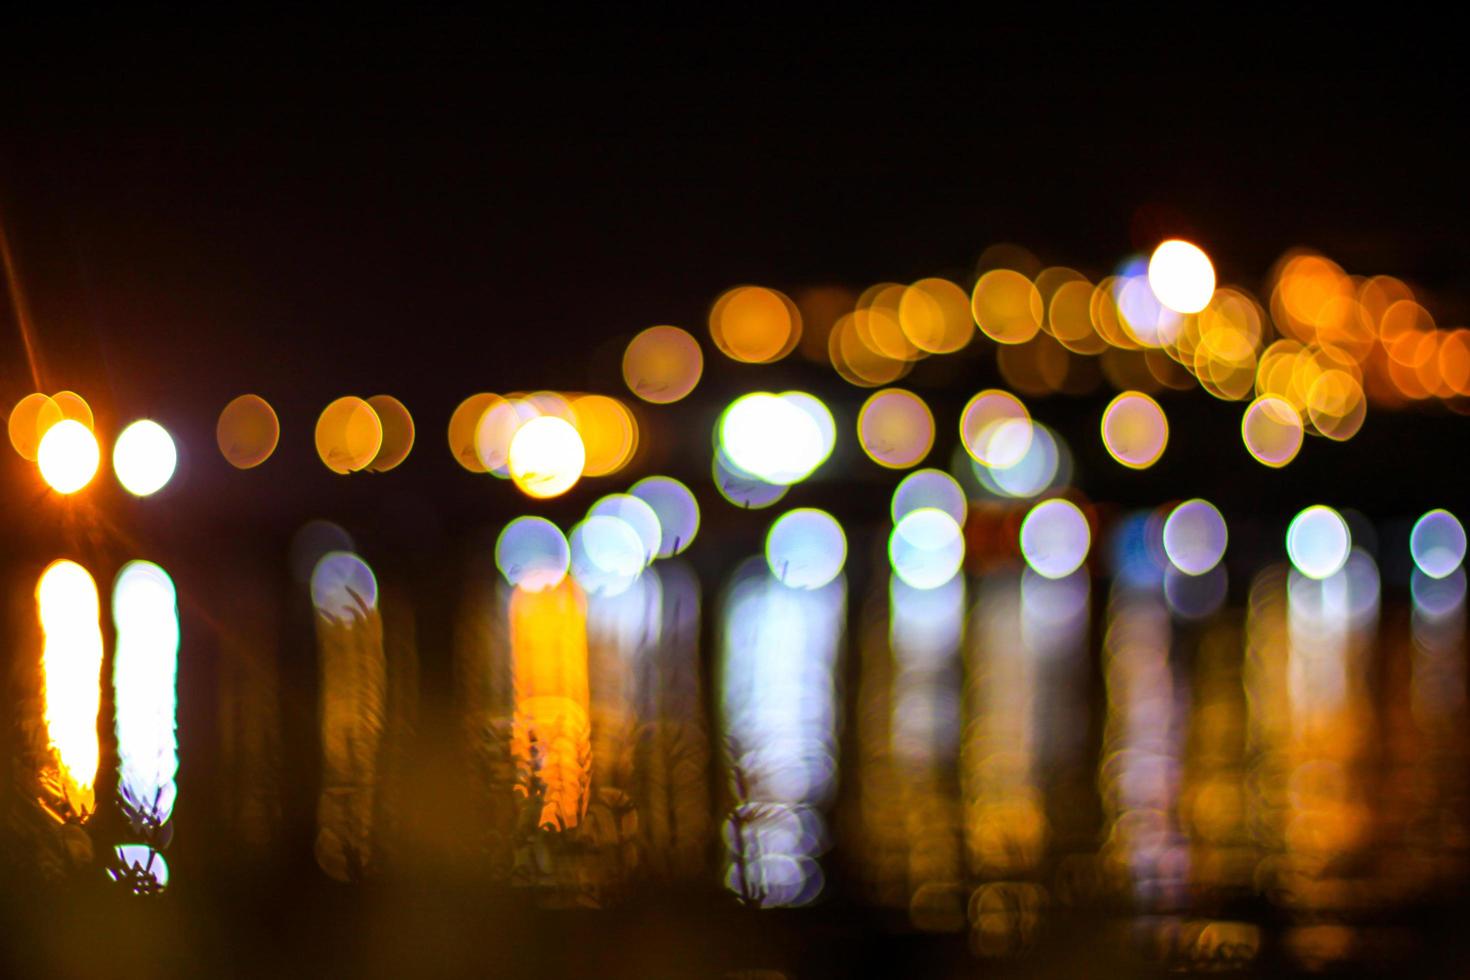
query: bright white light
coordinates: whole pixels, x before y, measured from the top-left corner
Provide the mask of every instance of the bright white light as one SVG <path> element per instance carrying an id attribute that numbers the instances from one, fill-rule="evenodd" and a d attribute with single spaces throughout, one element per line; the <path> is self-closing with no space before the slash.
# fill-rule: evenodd
<path id="1" fill-rule="evenodd" d="M 134 496 L 148 496 L 165 486 L 175 471 L 177 460 L 177 451 L 173 440 L 162 426 L 150 420 L 139 420 L 126 427 L 119 435 L 113 449 L 113 467 L 119 481 Z"/>
<path id="2" fill-rule="evenodd" d="M 616 518 L 623 521 L 635 531 L 642 543 L 644 554 L 644 565 L 650 564 L 660 554 L 662 529 L 658 515 L 648 502 L 630 494 L 611 494 L 600 499 L 589 509 L 588 516 L 604 516 Z"/>
<path id="3" fill-rule="evenodd" d="M 590 595 L 615 596 L 627 591 L 640 576 L 648 562 L 647 545 L 634 527 L 622 518 L 608 515 L 593 515 L 574 527 L 570 535 L 571 567 L 573 577 Z"/>
<path id="4" fill-rule="evenodd" d="M 1467 538 L 1464 528 L 1454 515 L 1442 508 L 1426 512 L 1415 524 L 1411 534 L 1410 547 L 1415 564 L 1427 575 L 1433 578 L 1443 578 L 1454 572 L 1462 563 L 1466 553 Z"/>
<path id="5" fill-rule="evenodd" d="M 1221 513 L 1211 504 L 1201 498 L 1183 502 L 1171 512 L 1163 526 L 1163 547 L 1171 563 L 1182 572 L 1192 576 L 1202 575 L 1215 567 L 1223 556 L 1228 540 L 1226 525 Z"/>
<path id="6" fill-rule="evenodd" d="M 719 426 L 719 444 L 730 463 L 744 473 L 776 486 L 789 486 L 806 478 L 823 462 L 830 451 L 828 436 L 818 419 L 825 410 L 815 399 L 795 393 L 784 395 L 757 392 L 739 398 L 726 409 Z M 822 409 L 815 412 L 812 402 Z"/>
<path id="7" fill-rule="evenodd" d="M 95 474 L 100 460 L 100 452 L 94 433 L 79 421 L 66 419 L 51 426 L 39 442 L 37 461 L 42 477 L 53 489 L 62 494 L 75 493 L 87 485 Z"/>
<path id="8" fill-rule="evenodd" d="M 1171 239 L 1160 244 L 1151 257 L 1148 268 L 1148 284 L 1161 304 L 1176 313 L 1187 314 L 1198 313 L 1208 305 L 1214 293 L 1216 280 L 1213 267 L 1206 253 L 1194 244 L 1179 239 Z"/>
<path id="9" fill-rule="evenodd" d="M 1301 574 L 1313 579 L 1326 579 L 1341 569 L 1346 562 L 1351 548 L 1351 537 L 1347 523 L 1339 513 L 1325 505 L 1315 505 L 1302 510 L 1292 521 L 1288 528 L 1286 541 L 1289 558 Z"/>
<path id="10" fill-rule="evenodd" d="M 766 559 L 772 574 L 785 585 L 799 589 L 818 589 L 833 581 L 842 570 L 847 552 L 847 542 L 841 527 L 835 518 L 823 511 L 811 508 L 799 508 L 786 513 L 772 525 L 766 540 Z"/>
<path id="11" fill-rule="evenodd" d="M 134 561 L 125 565 L 115 581 L 111 607 L 117 636 L 113 676 L 117 744 L 120 763 L 118 791 L 133 821 L 145 827 L 157 827 L 169 821 L 176 793 L 175 776 L 178 768 L 176 728 L 176 669 L 180 636 L 175 588 L 165 570 L 150 562 Z"/>
<path id="12" fill-rule="evenodd" d="M 537 498 L 547 498 L 557 496 L 569 490 L 582 475 L 586 460 L 585 448 L 580 435 L 572 424 L 556 416 L 541 416 L 525 422 L 516 430 L 509 447 L 509 472 L 516 486 L 528 495 Z"/>
<path id="13" fill-rule="evenodd" d="M 85 817 L 94 804 L 93 787 L 99 762 L 97 722 L 100 706 L 100 685 L 103 651 L 97 590 L 90 573 L 73 561 L 59 560 L 46 567 L 36 589 L 38 615 L 44 637 L 42 664 L 44 680 L 44 719 L 49 747 L 59 767 L 63 793 L 72 808 Z"/>
<path id="14" fill-rule="evenodd" d="M 904 516 L 895 527 L 890 536 L 888 549 L 890 562 L 894 572 L 904 583 L 916 589 L 933 589 L 945 584 L 955 576 L 963 563 L 965 548 L 962 530 L 950 515 L 936 508 L 920 508 Z"/>
<path id="15" fill-rule="evenodd" d="M 1063 578 L 1079 568 L 1087 556 L 1090 545 L 1090 531 L 1086 518 L 1076 505 L 1065 499 L 1055 498 L 1036 504 L 1022 523 L 1020 534 L 1020 547 L 1025 560 L 1038 573 L 1048 578 Z"/>

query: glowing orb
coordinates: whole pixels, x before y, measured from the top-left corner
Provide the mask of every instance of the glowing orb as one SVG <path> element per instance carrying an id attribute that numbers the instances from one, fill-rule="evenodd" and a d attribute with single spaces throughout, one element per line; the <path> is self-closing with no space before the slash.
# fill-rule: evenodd
<path id="1" fill-rule="evenodd" d="M 986 467 L 970 459 L 970 466 L 977 480 L 984 488 L 997 496 L 1022 499 L 1038 496 L 1054 484 L 1062 467 L 1062 454 L 1055 437 L 1046 426 L 1033 422 L 1031 442 L 1021 459 L 1008 467 Z"/>
<path id="2" fill-rule="evenodd" d="M 150 496 L 168 483 L 174 473 L 177 461 L 177 453 L 174 442 L 165 429 L 152 420 L 140 420 L 126 427 L 119 435 L 113 449 L 113 467 L 119 481 L 133 496 Z"/>
<path id="3" fill-rule="evenodd" d="M 378 454 L 383 442 L 383 427 L 377 413 L 366 400 L 353 396 L 345 396 L 330 403 L 319 416 L 314 435 L 316 448 L 323 463 L 332 471 L 343 475 L 365 469 Z"/>
<path id="4" fill-rule="evenodd" d="M 100 450 L 93 432 L 82 423 L 71 419 L 64 419 L 50 427 L 40 441 L 37 453 L 37 460 L 41 475 L 48 485 L 60 494 L 73 494 L 88 484 L 96 472 L 100 461 Z"/>
<path id="5" fill-rule="evenodd" d="M 1062 578 L 1077 570 L 1086 558 L 1090 547 L 1091 537 L 1087 520 L 1078 507 L 1068 500 L 1055 498 L 1040 503 L 1034 506 L 1023 521 L 1020 532 L 1020 548 L 1025 559 L 1032 569 L 1045 577 L 1055 579 Z"/>
<path id="6" fill-rule="evenodd" d="M 600 499 L 588 510 L 588 516 L 608 516 L 618 518 L 632 527 L 639 537 L 644 553 L 644 566 L 650 563 L 660 554 L 662 527 L 657 514 L 647 502 L 632 494 L 611 494 Z"/>
<path id="7" fill-rule="evenodd" d="M 559 585 L 569 569 L 570 553 L 567 539 L 555 524 L 541 517 L 523 516 L 510 521 L 498 536 L 495 547 L 496 565 L 509 584 L 530 591 L 542 591 Z"/>
<path id="8" fill-rule="evenodd" d="M 1202 575 L 1215 567 L 1223 557 L 1228 541 L 1227 525 L 1217 508 L 1204 499 L 1193 499 L 1180 504 L 1171 511 L 1163 526 L 1163 547 L 1170 561 L 1179 571 L 1192 576 Z"/>
<path id="9" fill-rule="evenodd" d="M 578 583 L 591 595 L 615 596 L 623 593 L 637 581 L 647 563 L 647 545 L 633 526 L 621 518 L 607 515 L 593 515 L 574 527 L 570 536 L 571 572 Z"/>
<path id="10" fill-rule="evenodd" d="M 1216 280 L 1214 268 L 1205 252 L 1195 245 L 1184 240 L 1172 239 L 1159 244 L 1148 263 L 1148 284 L 1161 304 L 1176 313 L 1191 314 L 1200 312 L 1208 305 L 1214 293 Z"/>
<path id="11" fill-rule="evenodd" d="M 1298 513 L 1288 527 L 1286 543 L 1289 558 L 1300 573 L 1312 579 L 1325 579 L 1339 571 L 1347 561 L 1351 548 L 1351 535 L 1345 519 L 1335 510 L 1324 505 L 1314 505 Z"/>
<path id="12" fill-rule="evenodd" d="M 280 430 L 278 417 L 268 402 L 255 394 L 245 394 L 233 399 L 221 412 L 217 422 L 216 439 L 221 453 L 231 465 L 239 469 L 248 469 L 259 465 L 271 456 L 279 442 Z"/>
<path id="13" fill-rule="evenodd" d="M 1008 392 L 992 389 L 978 393 L 968 402 L 961 415 L 960 430 L 963 446 L 972 458 L 983 465 L 1002 468 L 1014 465 L 1023 458 L 1031 443 L 1033 426 L 1029 412 L 1021 401 Z"/>
<path id="14" fill-rule="evenodd" d="M 929 452 L 934 440 L 934 419 L 928 407 L 919 396 L 903 389 L 885 389 L 869 397 L 860 411 L 857 426 L 860 443 L 865 453 L 882 467 L 901 469 L 915 465 Z"/>
<path id="15" fill-rule="evenodd" d="M 622 367 L 624 380 L 630 390 L 641 399 L 654 404 L 666 404 L 678 401 L 688 395 L 699 381 L 703 366 L 702 352 L 697 340 L 687 332 L 677 327 L 664 325 L 647 328 L 634 337 L 625 350 Z"/>
<path id="16" fill-rule="evenodd" d="M 658 557 L 670 557 L 684 551 L 692 542 L 699 528 L 700 512 L 693 493 L 680 481 L 665 476 L 651 476 L 634 484 L 629 492 L 649 505 L 657 517 L 661 529 Z"/>
<path id="17" fill-rule="evenodd" d="M 9 437 L 17 453 L 30 462 L 36 459 L 40 441 L 50 428 L 65 417 L 61 409 L 51 397 L 37 391 L 22 398 L 11 411 L 7 424 Z"/>
<path id="18" fill-rule="evenodd" d="M 1446 509 L 1435 509 L 1426 513 L 1416 522 L 1411 533 L 1410 548 L 1414 563 L 1424 574 L 1437 579 L 1444 578 L 1459 568 L 1465 558 L 1467 543 L 1466 532 L 1458 519 Z"/>
<path id="19" fill-rule="evenodd" d="M 376 608 L 378 600 L 378 585 L 372 569 L 357 554 L 341 551 L 334 551 L 326 554 L 318 561 L 311 574 L 310 591 L 312 602 L 319 614 L 349 623 L 365 618 L 368 612 Z"/>
<path id="20" fill-rule="evenodd" d="M 1248 407 L 1242 419 L 1242 438 L 1247 449 L 1256 460 L 1269 467 L 1280 468 L 1291 462 L 1300 450 L 1304 436 L 1304 428 L 1300 415 L 1291 403 L 1280 397 L 1272 395 L 1264 395 L 1255 399 Z"/>
<path id="21" fill-rule="evenodd" d="M 767 536 L 765 549 L 767 563 L 773 575 L 786 586 L 801 589 L 818 589 L 834 580 L 842 570 L 847 552 L 847 542 L 841 526 L 830 514 L 814 508 L 800 508 L 788 512 L 774 522 Z"/>
<path id="22" fill-rule="evenodd" d="M 736 470 L 775 486 L 788 486 L 807 478 L 827 457 L 835 440 L 835 425 L 830 439 L 826 428 L 831 422 L 830 412 L 812 396 L 794 392 L 781 395 L 757 392 L 739 398 L 726 409 L 721 418 L 718 431 L 720 450 Z"/>
<path id="23" fill-rule="evenodd" d="M 895 574 L 906 584 L 916 589 L 926 590 L 936 588 L 950 581 L 958 572 L 963 562 L 965 550 L 963 532 L 952 516 L 936 508 L 920 508 L 904 516 L 895 527 L 889 538 L 888 551 L 891 566 Z"/>
<path id="24" fill-rule="evenodd" d="M 540 416 L 521 425 L 510 442 L 508 463 L 511 477 L 518 488 L 531 497 L 546 498 L 557 496 L 569 490 L 581 477 L 585 461 L 585 451 L 580 435 L 571 423 L 555 416 Z"/>
<path id="25" fill-rule="evenodd" d="M 967 514 L 968 507 L 964 492 L 959 483 L 950 475 L 941 470 L 931 468 L 915 471 L 900 482 L 893 495 L 891 505 L 891 516 L 895 524 L 901 522 L 905 515 L 921 508 L 936 508 L 946 513 L 958 524 L 963 523 Z"/>
<path id="26" fill-rule="evenodd" d="M 1122 465 L 1135 469 L 1144 469 L 1153 465 L 1163 453 L 1167 444 L 1169 431 L 1167 420 L 1161 407 L 1148 395 L 1135 391 L 1120 393 L 1108 406 L 1103 415 L 1101 427 L 1103 442 L 1110 455 Z"/>

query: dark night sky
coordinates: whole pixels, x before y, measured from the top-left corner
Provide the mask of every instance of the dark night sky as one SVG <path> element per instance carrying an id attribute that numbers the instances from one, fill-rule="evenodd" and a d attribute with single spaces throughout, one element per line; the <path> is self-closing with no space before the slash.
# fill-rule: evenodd
<path id="1" fill-rule="evenodd" d="M 611 350 L 635 329 L 663 321 L 700 332 L 708 302 L 731 283 L 871 282 L 941 273 L 963 279 L 984 246 L 1005 239 L 1096 274 L 1168 231 L 1185 231 L 1212 251 L 1224 279 L 1258 288 L 1272 261 L 1290 245 L 1311 244 L 1358 272 L 1394 272 L 1432 289 L 1443 322 L 1464 322 L 1468 239 L 1461 68 L 1423 44 L 1424 24 L 1199 24 L 1171 34 L 1144 20 L 1069 25 L 1058 11 L 961 22 L 908 13 L 769 24 L 577 20 L 535 25 L 461 13 L 403 22 L 243 20 L 206 34 L 190 24 L 79 21 L 18 25 L 4 54 L 0 203 L 41 340 L 48 387 L 82 389 L 102 414 L 154 414 L 208 448 L 217 409 L 239 391 L 260 390 L 280 408 L 297 470 L 313 467 L 308 429 L 321 405 L 342 393 L 394 392 L 415 410 L 425 445 L 409 462 L 436 479 L 459 479 L 440 444 L 449 409 L 470 391 L 546 387 L 617 390 Z M 1353 452 L 1302 467 L 1300 481 L 1351 476 L 1374 447 L 1406 443 L 1431 462 L 1438 438 L 1371 421 Z M 0 394 L 8 401 L 30 389 L 10 315 L 0 336 Z"/>

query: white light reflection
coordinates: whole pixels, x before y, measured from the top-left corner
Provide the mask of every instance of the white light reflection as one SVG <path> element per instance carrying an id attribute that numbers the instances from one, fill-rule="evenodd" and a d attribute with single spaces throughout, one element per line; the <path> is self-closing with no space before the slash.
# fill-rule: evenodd
<path id="1" fill-rule="evenodd" d="M 759 560 L 746 563 L 738 574 L 722 608 L 722 703 L 726 744 L 736 804 L 725 823 L 725 838 L 730 854 L 726 885 L 748 902 L 766 907 L 808 904 L 820 891 L 824 880 L 816 858 L 826 846 L 826 825 L 821 813 L 835 789 L 837 763 L 835 670 L 846 610 L 846 585 L 840 576 L 813 590 L 791 589 L 779 583 Z"/>
<path id="2" fill-rule="evenodd" d="M 113 588 L 112 611 L 116 632 L 116 650 L 114 659 L 115 727 L 120 764 L 118 790 L 125 811 L 140 832 L 161 828 L 171 817 L 176 794 L 175 776 L 178 768 L 176 724 L 176 674 L 180 636 L 175 588 L 165 570 L 142 560 L 127 563 L 118 575 Z"/>

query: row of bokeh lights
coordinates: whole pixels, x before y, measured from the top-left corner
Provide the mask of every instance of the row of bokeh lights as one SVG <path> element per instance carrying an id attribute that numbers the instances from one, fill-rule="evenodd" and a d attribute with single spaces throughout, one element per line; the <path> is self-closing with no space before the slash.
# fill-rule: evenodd
<path id="1" fill-rule="evenodd" d="M 12 446 L 23 457 L 36 463 L 41 476 L 52 489 L 63 495 L 75 494 L 90 483 L 101 464 L 101 449 L 95 430 L 94 414 L 84 398 L 74 392 L 63 391 L 53 396 L 35 392 L 20 400 L 9 415 L 7 427 Z M 155 421 L 140 418 L 122 429 L 114 443 L 111 460 L 116 479 L 131 494 L 142 497 L 158 492 L 171 480 L 177 465 L 177 449 L 170 434 Z"/>

